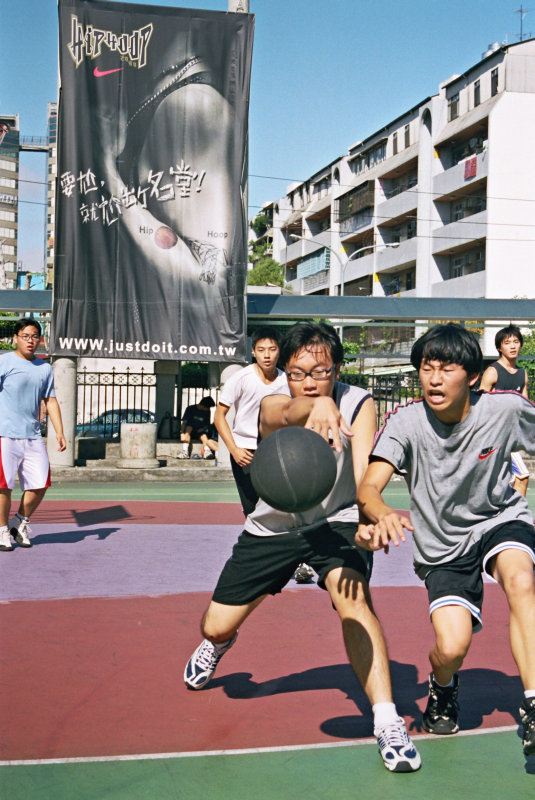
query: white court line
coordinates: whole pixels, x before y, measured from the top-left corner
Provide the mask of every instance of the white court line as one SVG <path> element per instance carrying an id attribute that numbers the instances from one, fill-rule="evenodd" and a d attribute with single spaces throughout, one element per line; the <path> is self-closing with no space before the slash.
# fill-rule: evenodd
<path id="1" fill-rule="evenodd" d="M 350 741 L 299 745 L 222 750 L 145 754 L 134 754 L 110 756 L 82 757 L 47 759 L 0 761 L 0 766 L 23 766 L 98 763 L 120 761 L 134 761 L 223 756 L 260 754 L 346 747 L 376 744 L 376 738 L 369 738 Z M 518 731 L 518 725 L 463 731 L 459 732 L 456 736 L 471 736 Z M 424 734 L 410 736 L 414 741 L 423 740 L 453 738 L 450 736 L 440 736 Z"/>

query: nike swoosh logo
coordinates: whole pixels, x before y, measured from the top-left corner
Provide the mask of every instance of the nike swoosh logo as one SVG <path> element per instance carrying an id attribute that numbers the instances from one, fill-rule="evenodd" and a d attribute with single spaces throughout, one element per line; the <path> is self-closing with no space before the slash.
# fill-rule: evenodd
<path id="1" fill-rule="evenodd" d="M 123 70 L 123 68 L 117 68 L 109 70 L 102 71 L 97 67 L 95 67 L 93 73 L 95 77 L 99 78 Z"/>
<path id="2" fill-rule="evenodd" d="M 480 459 L 478 460 L 484 460 L 494 453 L 497 449 L 498 448 L 494 448 L 487 452 L 483 451 L 483 452 L 479 454 L 478 458 Z"/>

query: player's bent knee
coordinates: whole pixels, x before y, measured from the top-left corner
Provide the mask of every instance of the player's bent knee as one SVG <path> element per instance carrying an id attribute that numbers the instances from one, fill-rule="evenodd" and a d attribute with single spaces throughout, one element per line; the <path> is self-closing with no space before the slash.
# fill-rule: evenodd
<path id="1" fill-rule="evenodd" d="M 210 641 L 217 643 L 225 642 L 233 637 L 243 620 L 244 616 L 241 612 L 241 607 L 225 606 L 221 604 L 212 603 L 207 610 L 201 622 L 201 632 L 204 637 Z"/>
<path id="2" fill-rule="evenodd" d="M 535 579 L 533 569 L 525 569 L 506 576 L 503 580 L 503 588 L 509 601 L 535 599 Z"/>
<path id="3" fill-rule="evenodd" d="M 465 658 L 468 652 L 471 642 L 471 638 L 467 641 L 465 638 L 464 640 L 452 641 L 437 640 L 436 649 L 441 661 L 444 663 L 452 663 Z"/>
<path id="4" fill-rule="evenodd" d="M 203 637 L 214 643 L 221 643 L 227 641 L 233 637 L 237 631 L 238 626 L 227 626 L 204 622 L 201 626 L 201 632 Z"/>

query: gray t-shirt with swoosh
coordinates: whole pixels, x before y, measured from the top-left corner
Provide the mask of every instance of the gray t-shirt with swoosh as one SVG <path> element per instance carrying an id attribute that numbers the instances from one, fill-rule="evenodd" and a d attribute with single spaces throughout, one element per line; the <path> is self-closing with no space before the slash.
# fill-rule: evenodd
<path id="1" fill-rule="evenodd" d="M 451 561 L 463 555 L 488 532 L 509 521 L 521 520 L 533 525 L 533 518 L 525 498 L 510 487 L 510 453 L 519 449 L 535 455 L 535 405 L 520 395 L 482 392 L 471 392 L 469 413 L 463 421 L 452 426 L 441 423 L 424 400 L 413 401 L 396 409 L 386 417 L 384 426 L 378 435 L 369 460 L 381 459 L 391 463 L 405 478 L 411 494 L 411 521 L 414 527 L 413 552 L 416 573 L 423 578 L 431 566 Z"/>

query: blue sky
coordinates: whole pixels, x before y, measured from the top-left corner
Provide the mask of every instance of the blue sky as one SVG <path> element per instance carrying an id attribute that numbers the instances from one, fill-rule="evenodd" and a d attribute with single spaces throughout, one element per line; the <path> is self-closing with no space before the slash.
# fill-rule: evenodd
<path id="1" fill-rule="evenodd" d="M 324 0 L 250 0 L 250 10 L 256 17 L 250 112 L 250 215 L 255 214 L 263 202 L 282 196 L 291 181 L 305 179 L 325 164 L 346 152 L 349 146 L 371 134 L 426 97 L 437 92 L 439 83 L 478 62 L 490 42 L 516 42 L 520 31 L 520 0 Z M 3 63 L 0 75 L 0 113 L 19 113 L 22 135 L 46 135 L 46 103 L 57 98 L 57 0 L 3 0 L 0 41 Z M 44 235 L 44 199 L 45 157 L 23 154 L 21 164 L 21 203 L 19 209 L 19 258 L 29 270 L 41 270 Z M 150 2 L 144 4 L 226 11 L 228 0 L 182 0 Z M 535 9 L 524 17 L 524 35 L 535 32 Z"/>

